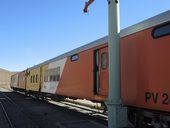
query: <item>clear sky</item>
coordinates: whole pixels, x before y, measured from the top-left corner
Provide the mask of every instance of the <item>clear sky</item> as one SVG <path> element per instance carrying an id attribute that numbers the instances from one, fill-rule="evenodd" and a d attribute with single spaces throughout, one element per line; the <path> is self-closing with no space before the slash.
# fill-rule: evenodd
<path id="1" fill-rule="evenodd" d="M 64 53 L 83 45 L 107 35 L 108 33 L 108 7 L 107 0 L 96 0 L 89 8 L 89 13 L 84 15 L 83 11 L 84 5 L 86 0 L 0 0 L 0 67 L 12 71 L 20 71 L 33 66 L 40 63 Z M 170 0 L 120 0 L 120 11 L 121 29 L 125 28 L 139 22 L 163 12 L 164 12 L 170 9 Z"/>

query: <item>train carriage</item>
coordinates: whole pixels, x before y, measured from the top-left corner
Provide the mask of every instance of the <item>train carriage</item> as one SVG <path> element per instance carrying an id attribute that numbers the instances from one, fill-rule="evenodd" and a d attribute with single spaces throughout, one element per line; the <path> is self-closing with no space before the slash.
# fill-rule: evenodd
<path id="1" fill-rule="evenodd" d="M 169 69 L 170 63 L 170 11 L 161 15 L 139 24 L 138 25 L 143 27 L 134 33 L 130 35 L 127 35 L 121 38 L 120 49 L 121 47 L 121 79 L 122 99 L 124 104 L 144 108 L 160 110 L 165 111 L 170 111 L 169 103 L 170 83 L 170 67 Z M 133 26 L 136 28 L 139 26 Z"/>
<path id="2" fill-rule="evenodd" d="M 123 104 L 129 107 L 129 111 L 131 108 L 131 115 L 135 115 L 143 117 L 143 120 L 147 118 L 154 120 L 154 118 L 160 119 L 158 120 L 163 120 L 170 123 L 170 77 L 169 79 L 170 73 L 170 67 L 169 69 L 170 63 L 170 10 L 164 13 L 147 20 L 124 30 L 122 30 L 121 37 L 120 48 L 121 62 L 120 60 L 121 66 L 121 95 Z"/>
<path id="3" fill-rule="evenodd" d="M 18 73 L 18 83 L 17 90 L 24 91 L 25 91 L 26 87 L 26 71 L 25 70 L 23 71 Z"/>
<path id="4" fill-rule="evenodd" d="M 10 87 L 13 89 L 17 89 L 18 87 L 18 73 L 17 73 L 11 76 L 10 84 Z"/>
<path id="5" fill-rule="evenodd" d="M 26 78 L 27 76 L 26 81 L 26 91 L 29 92 L 36 92 L 34 93 L 39 92 L 40 88 L 41 81 L 40 80 L 40 76 L 41 78 L 40 73 L 40 67 L 35 67 L 27 69 Z"/>

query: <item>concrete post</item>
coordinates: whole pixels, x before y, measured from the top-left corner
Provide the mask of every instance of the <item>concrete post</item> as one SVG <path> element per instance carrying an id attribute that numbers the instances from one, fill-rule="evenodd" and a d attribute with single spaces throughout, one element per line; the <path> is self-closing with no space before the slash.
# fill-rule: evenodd
<path id="1" fill-rule="evenodd" d="M 121 103 L 120 88 L 120 58 L 119 37 L 120 30 L 119 19 L 119 0 L 108 0 L 109 12 L 109 34 L 108 43 L 109 49 L 108 47 L 109 53 L 109 94 L 107 103 L 108 111 L 108 124 L 109 128 L 117 128 L 126 127 L 127 125 L 127 109 L 123 107 Z"/>

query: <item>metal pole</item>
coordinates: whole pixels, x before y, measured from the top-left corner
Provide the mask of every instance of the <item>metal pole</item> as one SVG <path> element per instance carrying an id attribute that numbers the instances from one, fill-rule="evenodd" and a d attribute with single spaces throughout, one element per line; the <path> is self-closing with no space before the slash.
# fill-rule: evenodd
<path id="1" fill-rule="evenodd" d="M 119 14 L 119 0 L 108 0 L 109 12 L 109 36 L 108 40 L 109 60 L 109 94 L 107 103 L 108 111 L 108 124 L 109 128 L 115 128 L 126 127 L 127 125 L 127 112 L 126 108 L 123 107 L 121 103 L 120 86 L 120 56 L 119 39 L 120 39 L 119 35 L 120 31 Z"/>

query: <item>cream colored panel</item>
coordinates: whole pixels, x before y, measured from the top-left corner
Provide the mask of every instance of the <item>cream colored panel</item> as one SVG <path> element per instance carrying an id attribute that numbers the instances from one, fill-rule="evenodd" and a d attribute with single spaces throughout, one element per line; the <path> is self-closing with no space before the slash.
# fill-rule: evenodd
<path id="1" fill-rule="evenodd" d="M 64 68 L 67 58 L 66 58 L 50 63 L 48 66 L 48 71 L 44 72 L 44 77 L 46 77 L 44 80 L 42 88 L 42 90 L 40 91 L 53 94 L 55 93 L 59 83 L 59 79 L 60 79 L 63 72 Z M 50 78 L 50 75 L 56 75 L 55 78 Z M 53 79 L 57 81 L 50 80 Z"/>

